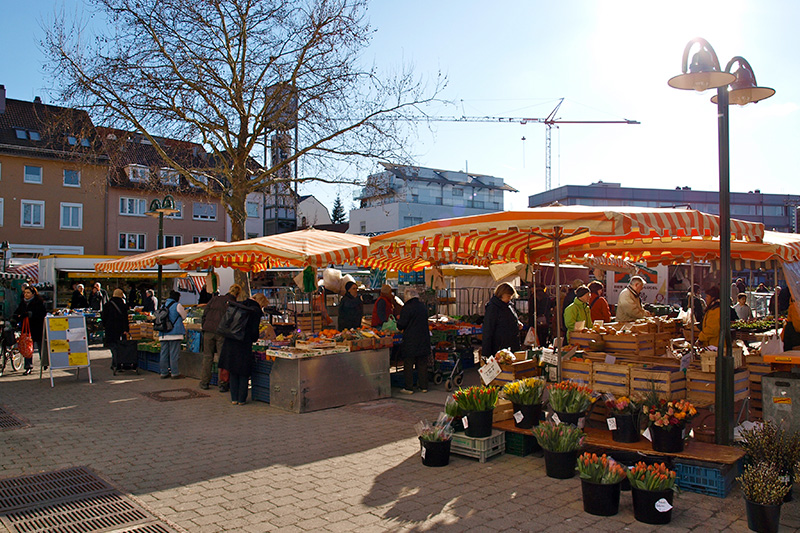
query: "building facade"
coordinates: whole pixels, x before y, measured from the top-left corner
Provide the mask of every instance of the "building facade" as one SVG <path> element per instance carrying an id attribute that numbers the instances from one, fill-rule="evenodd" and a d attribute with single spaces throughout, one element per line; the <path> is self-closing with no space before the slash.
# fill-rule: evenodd
<path id="1" fill-rule="evenodd" d="M 474 215 L 504 210 L 504 192 L 519 192 L 505 184 L 502 178 L 463 172 L 441 170 L 430 168 L 382 163 L 385 171 L 369 176 L 365 187 L 354 198 L 360 202 L 360 208 L 350 211 L 349 228 L 348 233 L 365 234 L 382 233 L 437 219 Z"/>
<path id="2" fill-rule="evenodd" d="M 298 229 L 304 229 L 310 227 L 317 227 L 321 225 L 328 225 L 332 224 L 332 220 L 328 208 L 324 205 L 313 195 L 307 195 L 298 197 L 297 210 L 297 225 Z"/>
<path id="3" fill-rule="evenodd" d="M 579 185 L 567 185 L 529 196 L 529 207 L 546 206 L 556 202 L 566 205 L 612 206 L 619 205 L 650 207 L 687 207 L 711 214 L 719 214 L 719 191 L 697 191 L 687 187 L 680 187 L 673 189 L 655 189 L 622 187 L 619 183 L 610 183 L 598 182 L 587 186 Z M 754 222 L 762 222 L 767 230 L 786 232 L 798 232 L 797 206 L 800 205 L 800 194 L 766 194 L 757 189 L 746 193 L 734 192 L 730 193 L 730 210 L 731 218 Z"/>

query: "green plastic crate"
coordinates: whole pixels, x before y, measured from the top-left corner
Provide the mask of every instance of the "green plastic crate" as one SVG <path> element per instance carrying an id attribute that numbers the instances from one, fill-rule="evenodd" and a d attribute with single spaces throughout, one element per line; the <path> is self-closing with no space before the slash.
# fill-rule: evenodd
<path id="1" fill-rule="evenodd" d="M 505 439 L 506 453 L 517 456 L 524 457 L 540 449 L 534 435 L 528 435 L 511 432 L 506 432 Z"/>

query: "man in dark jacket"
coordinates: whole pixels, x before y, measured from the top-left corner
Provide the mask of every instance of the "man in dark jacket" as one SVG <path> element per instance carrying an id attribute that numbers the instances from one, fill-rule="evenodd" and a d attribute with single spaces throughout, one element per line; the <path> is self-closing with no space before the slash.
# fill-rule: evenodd
<path id="1" fill-rule="evenodd" d="M 342 298 L 339 305 L 338 329 L 341 331 L 347 329 L 355 329 L 360 328 L 363 315 L 363 303 L 358 296 L 358 287 L 354 282 L 350 281 L 345 285 L 345 294 Z"/>
<path id="2" fill-rule="evenodd" d="M 90 306 L 93 310 L 99 311 L 103 311 L 103 306 L 108 302 L 109 298 L 108 293 L 102 287 L 100 283 L 96 282 L 92 288 L 92 292 L 89 298 L 89 302 Z"/>
<path id="3" fill-rule="evenodd" d="M 247 318 L 243 340 L 239 340 L 229 337 L 225 337 L 220 354 L 219 367 L 229 372 L 230 382 L 231 404 L 236 405 L 245 405 L 248 393 L 248 385 L 254 363 L 254 358 L 252 352 L 252 344 L 259 339 L 260 318 L 263 316 L 261 304 L 256 298 L 260 296 L 255 294 L 254 298 L 249 298 L 243 302 L 235 302 L 231 304 L 245 313 Z"/>
<path id="4" fill-rule="evenodd" d="M 112 368 L 118 367 L 118 359 L 119 343 L 126 339 L 129 331 L 128 306 L 124 299 L 124 294 L 123 290 L 118 288 L 113 292 L 113 296 L 104 307 L 102 314 L 102 322 L 104 330 L 105 340 L 106 345 L 109 346 L 112 356 Z"/>
<path id="5" fill-rule="evenodd" d="M 205 390 L 209 389 L 214 358 L 216 353 L 221 353 L 224 337 L 216 332 L 230 302 L 236 302 L 241 290 L 241 285 L 232 284 L 227 294 L 213 296 L 209 302 L 205 305 L 202 320 L 203 342 L 203 357 L 199 387 Z M 220 392 L 227 392 L 229 388 L 229 380 L 226 371 L 221 371 L 218 380 Z"/>
<path id="6" fill-rule="evenodd" d="M 514 352 L 520 349 L 519 333 L 521 326 L 516 313 L 510 302 L 517 294 L 513 287 L 507 283 L 502 283 L 496 288 L 495 293 L 485 307 L 485 314 L 482 326 L 482 355 L 486 358 L 493 356 L 497 351 L 507 348 Z"/>
<path id="7" fill-rule="evenodd" d="M 428 360 L 431 353 L 431 345 L 428 321 L 427 307 L 419 298 L 416 289 L 407 289 L 405 293 L 406 301 L 396 325 L 403 334 L 403 339 L 401 345 L 401 351 L 404 361 L 404 370 L 405 388 L 400 391 L 407 394 L 413 394 L 413 373 L 416 368 L 418 385 L 421 392 L 427 392 L 428 382 Z"/>
<path id="8" fill-rule="evenodd" d="M 153 289 L 147 289 L 145 292 L 145 297 L 143 301 L 143 307 L 142 311 L 149 313 L 155 313 L 158 306 L 158 301 L 154 294 Z"/>

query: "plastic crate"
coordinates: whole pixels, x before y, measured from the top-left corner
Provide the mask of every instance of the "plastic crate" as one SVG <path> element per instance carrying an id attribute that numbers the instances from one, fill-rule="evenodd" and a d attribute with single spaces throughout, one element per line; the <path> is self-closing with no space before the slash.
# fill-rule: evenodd
<path id="1" fill-rule="evenodd" d="M 528 435 L 511 432 L 506 432 L 505 437 L 505 452 L 512 455 L 523 457 L 541 449 L 533 435 Z"/>
<path id="2" fill-rule="evenodd" d="M 683 490 L 724 498 L 730 493 L 734 481 L 740 470 L 740 461 L 733 465 L 725 465 L 713 464 L 684 460 L 674 462 L 674 469 L 677 475 L 676 484 Z"/>
<path id="3" fill-rule="evenodd" d="M 186 335 L 187 349 L 191 352 L 196 353 L 200 353 L 202 350 L 202 332 L 194 330 L 189 330 Z"/>
<path id="4" fill-rule="evenodd" d="M 505 453 L 505 432 L 494 429 L 489 437 L 480 438 L 468 437 L 463 433 L 460 432 L 453 435 L 451 445 L 451 453 L 479 459 L 479 462 L 484 463 L 487 459 Z"/>
<path id="5" fill-rule="evenodd" d="M 264 402 L 269 403 L 270 399 L 270 391 L 269 387 L 264 388 L 257 386 L 254 383 L 251 389 L 251 394 L 252 400 L 256 401 L 260 401 Z"/>
<path id="6" fill-rule="evenodd" d="M 272 361 L 262 360 L 257 358 L 254 363 L 253 369 L 253 373 L 270 374 L 273 363 Z"/>

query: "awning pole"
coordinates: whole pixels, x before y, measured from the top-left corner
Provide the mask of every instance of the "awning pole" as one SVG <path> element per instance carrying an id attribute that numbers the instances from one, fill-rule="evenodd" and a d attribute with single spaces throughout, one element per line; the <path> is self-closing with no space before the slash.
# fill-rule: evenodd
<path id="1" fill-rule="evenodd" d="M 561 307 L 560 267 L 559 246 L 561 235 L 561 227 L 554 227 L 554 265 L 556 296 L 556 327 L 554 349 L 556 351 L 558 360 L 557 369 L 557 381 L 561 382 L 562 364 L 562 355 L 561 351 L 563 342 L 561 336 L 562 315 L 563 311 Z"/>
<path id="2" fill-rule="evenodd" d="M 692 252 L 690 259 L 690 300 L 688 308 L 691 312 L 692 319 L 690 325 L 690 343 L 693 348 L 694 345 L 694 337 L 695 317 L 694 313 L 695 307 L 695 297 L 694 288 L 695 284 L 694 273 L 694 255 Z"/>

